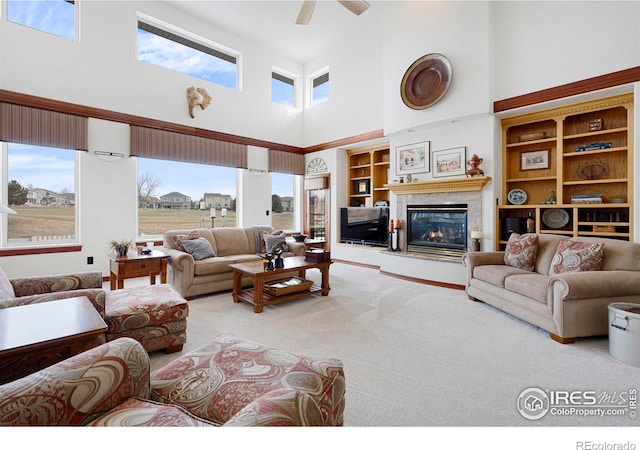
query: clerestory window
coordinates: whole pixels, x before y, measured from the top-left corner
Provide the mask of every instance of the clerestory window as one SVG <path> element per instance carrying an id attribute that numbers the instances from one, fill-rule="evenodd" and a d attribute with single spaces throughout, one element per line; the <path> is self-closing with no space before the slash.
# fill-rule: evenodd
<path id="1" fill-rule="evenodd" d="M 184 30 L 180 30 L 167 24 L 152 23 L 149 19 L 138 20 L 138 60 L 220 85 L 232 89 L 238 89 L 238 66 L 239 54 Z"/>
<path id="2" fill-rule="evenodd" d="M 37 1 L 29 0 L 9 0 L 7 3 L 7 17 L 8 21 L 49 33 L 74 41 L 76 38 L 76 2 L 69 0 L 41 0 Z"/>

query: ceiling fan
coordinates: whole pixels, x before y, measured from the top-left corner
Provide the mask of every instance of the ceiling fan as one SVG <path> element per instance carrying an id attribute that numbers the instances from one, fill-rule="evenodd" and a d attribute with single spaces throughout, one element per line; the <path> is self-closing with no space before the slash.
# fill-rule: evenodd
<path id="1" fill-rule="evenodd" d="M 301 25 L 308 25 L 314 10 L 316 2 L 315 0 L 304 0 L 296 20 L 296 24 Z M 360 15 L 370 7 L 370 5 L 367 1 L 345 0 L 337 0 L 340 4 L 356 15 Z"/>

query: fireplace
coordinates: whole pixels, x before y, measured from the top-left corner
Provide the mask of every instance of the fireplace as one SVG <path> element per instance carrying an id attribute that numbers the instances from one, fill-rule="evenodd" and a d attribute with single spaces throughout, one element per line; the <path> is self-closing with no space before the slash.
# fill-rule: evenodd
<path id="1" fill-rule="evenodd" d="M 441 205 L 407 205 L 407 231 L 406 240 L 408 253 L 416 253 L 428 255 L 448 260 L 459 260 L 467 250 L 467 219 L 468 209 L 466 204 L 445 204 Z"/>

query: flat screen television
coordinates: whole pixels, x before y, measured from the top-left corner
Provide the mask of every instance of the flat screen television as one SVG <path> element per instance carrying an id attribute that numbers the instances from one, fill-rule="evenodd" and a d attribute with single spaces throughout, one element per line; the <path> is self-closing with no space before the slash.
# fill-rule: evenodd
<path id="1" fill-rule="evenodd" d="M 341 207 L 341 221 L 340 236 L 341 242 L 365 245 L 387 245 L 388 241 L 389 211 L 389 207 Z"/>

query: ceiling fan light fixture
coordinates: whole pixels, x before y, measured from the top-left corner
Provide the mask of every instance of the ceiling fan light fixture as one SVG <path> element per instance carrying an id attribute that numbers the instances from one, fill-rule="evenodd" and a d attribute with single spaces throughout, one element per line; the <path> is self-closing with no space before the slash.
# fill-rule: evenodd
<path id="1" fill-rule="evenodd" d="M 313 14 L 316 2 L 315 0 L 304 0 L 300 9 L 296 21 L 296 25 L 308 25 Z M 360 15 L 370 7 L 370 5 L 367 1 L 359 0 L 338 0 L 339 3 L 355 15 Z"/>
<path id="2" fill-rule="evenodd" d="M 296 22 L 297 25 L 306 25 L 309 23 L 314 11 L 316 0 L 305 0 L 302 5 L 297 17 Z"/>
<path id="3" fill-rule="evenodd" d="M 338 0 L 338 2 L 354 14 L 359 15 L 361 14 L 369 8 L 370 4 L 366 1 L 342 0 Z"/>

